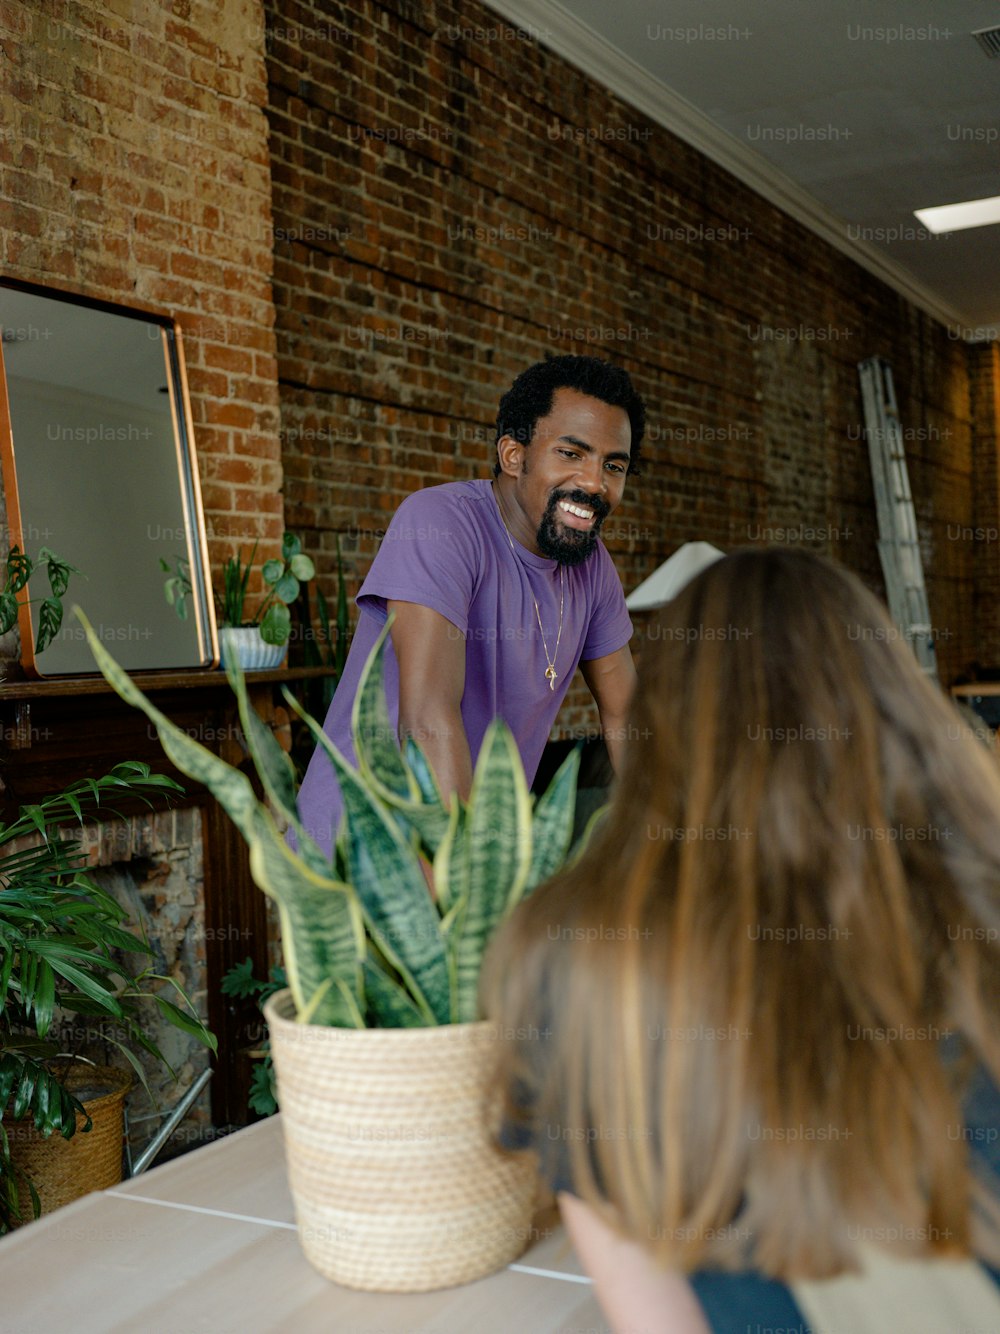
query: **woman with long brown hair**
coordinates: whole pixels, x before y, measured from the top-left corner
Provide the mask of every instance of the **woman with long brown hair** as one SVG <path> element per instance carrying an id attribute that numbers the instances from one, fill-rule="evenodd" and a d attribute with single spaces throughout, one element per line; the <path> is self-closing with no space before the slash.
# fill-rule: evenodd
<path id="1" fill-rule="evenodd" d="M 881 606 L 853 575 L 805 551 L 738 552 L 705 570 L 665 609 L 644 647 L 625 763 L 609 813 L 582 856 L 520 906 L 493 946 L 484 976 L 484 1009 L 507 1033 L 498 1076 L 509 1114 L 508 1142 L 532 1144 L 559 1196 L 564 1218 L 615 1330 L 698 1332 L 764 1325 L 815 1329 L 1000 1330 L 1000 1164 L 1000 777 L 994 760 L 924 674 Z"/>

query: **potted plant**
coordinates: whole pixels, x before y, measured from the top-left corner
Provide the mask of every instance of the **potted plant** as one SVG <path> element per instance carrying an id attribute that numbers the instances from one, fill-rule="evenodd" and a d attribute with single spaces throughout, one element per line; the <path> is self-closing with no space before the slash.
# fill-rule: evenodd
<path id="1" fill-rule="evenodd" d="M 130 1080 L 109 1067 L 80 1067 L 59 1060 L 65 1023 L 95 1026 L 106 1043 L 120 1051 L 148 1092 L 145 1073 L 134 1052 L 140 1048 L 167 1064 L 147 1030 L 145 1014 L 149 1007 L 214 1051 L 216 1044 L 177 983 L 147 969 L 135 974 L 121 955 L 153 953 L 147 942 L 126 929 L 126 912 L 86 874 L 78 841 L 60 836 L 66 823 L 95 811 L 114 813 L 112 802 L 124 796 L 143 798 L 181 790 L 170 778 L 151 774 L 147 765 L 128 761 L 97 780 L 84 780 L 21 810 L 14 821 L 0 825 L 0 941 L 0 1234 L 39 1211 L 42 1203 L 32 1175 L 47 1140 L 56 1132 L 67 1141 L 82 1131 L 75 1152 L 76 1165 L 86 1173 L 92 1166 L 85 1159 L 104 1135 L 90 1134 L 99 1112 L 115 1107 L 121 1125 L 121 1104 Z M 122 1135 L 111 1130 L 108 1169 L 120 1180 Z M 54 1202 L 63 1202 L 109 1181 L 93 1179 L 81 1189 L 59 1184 Z M 166 987 L 176 991 L 180 1007 L 160 992 Z M 24 847 L 25 839 L 37 834 L 41 842 Z"/>
<path id="2" fill-rule="evenodd" d="M 223 567 L 223 593 L 218 602 L 220 617 L 220 646 L 223 666 L 234 660 L 244 669 L 272 668 L 281 665 L 291 630 L 290 604 L 298 597 L 301 584 L 314 578 L 315 570 L 312 560 L 302 552 L 300 539 L 287 531 L 282 538 L 281 559 L 266 560 L 260 569 L 267 592 L 252 615 L 246 609 L 247 593 L 258 543 L 254 543 L 248 561 L 244 564 L 239 553 L 227 560 Z M 167 580 L 168 601 L 173 581 Z"/>
<path id="3" fill-rule="evenodd" d="M 249 779 L 194 741 L 151 705 L 91 633 L 91 649 L 108 683 L 152 720 L 171 762 L 210 789 L 248 841 L 254 880 L 278 905 L 289 990 L 271 998 L 266 1010 L 300 1240 L 307 1257 L 320 1272 L 351 1287 L 414 1291 L 472 1281 L 516 1258 L 528 1234 L 536 1183 L 531 1166 L 494 1148 L 483 1099 L 497 1033 L 478 1018 L 477 991 L 481 958 L 494 928 L 522 897 L 557 868 L 566 854 L 572 827 L 578 755 L 573 752 L 533 808 L 514 740 L 503 722 L 493 723 L 481 747 L 469 800 L 444 804 L 422 750 L 409 738 L 401 754 L 387 712 L 381 681 L 388 625 L 372 652 L 354 702 L 353 729 L 360 766 L 356 772 L 335 750 L 314 720 L 303 716 L 337 770 L 345 800 L 345 821 L 328 860 L 298 819 L 295 784 L 288 759 L 249 705 L 242 675 L 230 669 L 245 734 L 268 804 L 257 800 Z M 298 852 L 286 845 L 275 814 L 295 829 Z M 434 897 L 428 890 L 424 862 L 433 866 Z"/>
<path id="4" fill-rule="evenodd" d="M 63 614 L 62 597 L 67 591 L 70 575 L 79 571 L 59 558 L 46 547 L 42 547 L 34 561 L 15 544 L 9 547 L 5 566 L 3 587 L 0 591 L 0 635 L 9 632 L 17 622 L 19 611 L 34 602 L 40 602 L 35 648 L 35 653 L 40 654 L 52 641 L 60 630 Z M 49 584 L 49 594 L 43 598 L 19 600 L 18 595 L 25 590 L 32 575 L 41 568 L 45 569 Z"/>

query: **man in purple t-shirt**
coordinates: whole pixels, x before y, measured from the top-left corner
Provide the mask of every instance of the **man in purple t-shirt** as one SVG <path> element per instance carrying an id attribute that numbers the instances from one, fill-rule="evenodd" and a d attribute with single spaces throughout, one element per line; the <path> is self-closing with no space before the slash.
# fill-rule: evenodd
<path id="1" fill-rule="evenodd" d="M 358 597 L 359 618 L 348 659 L 323 728 L 342 752 L 355 761 L 349 719 L 361 672 L 389 611 L 396 613 L 384 665 L 389 715 L 400 736 L 413 736 L 426 752 L 443 793 L 468 797 L 476 755 L 489 722 L 501 715 L 515 736 L 530 783 L 577 664 L 595 699 L 612 761 L 617 765 L 635 673 L 628 644 L 632 631 L 619 578 L 597 532 L 622 498 L 627 473 L 635 470 L 644 428 L 644 407 L 624 370 L 594 358 L 567 356 L 537 364 L 521 374 L 500 401 L 494 479 L 443 484 L 414 493 L 397 509 Z M 329 853 L 342 808 L 332 764 L 317 750 L 303 780 L 299 803 L 303 827 Z"/>

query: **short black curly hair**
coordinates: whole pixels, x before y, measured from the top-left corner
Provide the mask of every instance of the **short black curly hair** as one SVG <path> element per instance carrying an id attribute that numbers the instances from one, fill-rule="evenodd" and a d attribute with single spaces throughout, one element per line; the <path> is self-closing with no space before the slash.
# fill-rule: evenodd
<path id="1" fill-rule="evenodd" d="M 530 444 L 537 421 L 551 412 L 554 392 L 559 388 L 569 388 L 626 411 L 631 425 L 631 456 L 627 473 L 637 475 L 641 443 L 645 428 L 645 406 L 625 369 L 598 358 L 565 354 L 536 363 L 518 375 L 500 401 L 497 418 L 495 444 L 506 434 L 525 444 Z M 500 467 L 498 459 L 494 465 L 494 475 L 499 476 Z"/>

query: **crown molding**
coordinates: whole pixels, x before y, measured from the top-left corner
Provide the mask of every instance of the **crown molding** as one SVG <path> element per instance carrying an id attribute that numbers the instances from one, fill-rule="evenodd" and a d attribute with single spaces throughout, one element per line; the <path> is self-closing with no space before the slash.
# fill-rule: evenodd
<path id="1" fill-rule="evenodd" d="M 845 222 L 766 159 L 722 129 L 691 104 L 553 0 L 483 0 L 498 15 L 587 74 L 651 120 L 663 126 L 912 303 L 939 322 L 962 329 L 967 326 L 960 314 L 875 246 L 847 235 Z"/>

